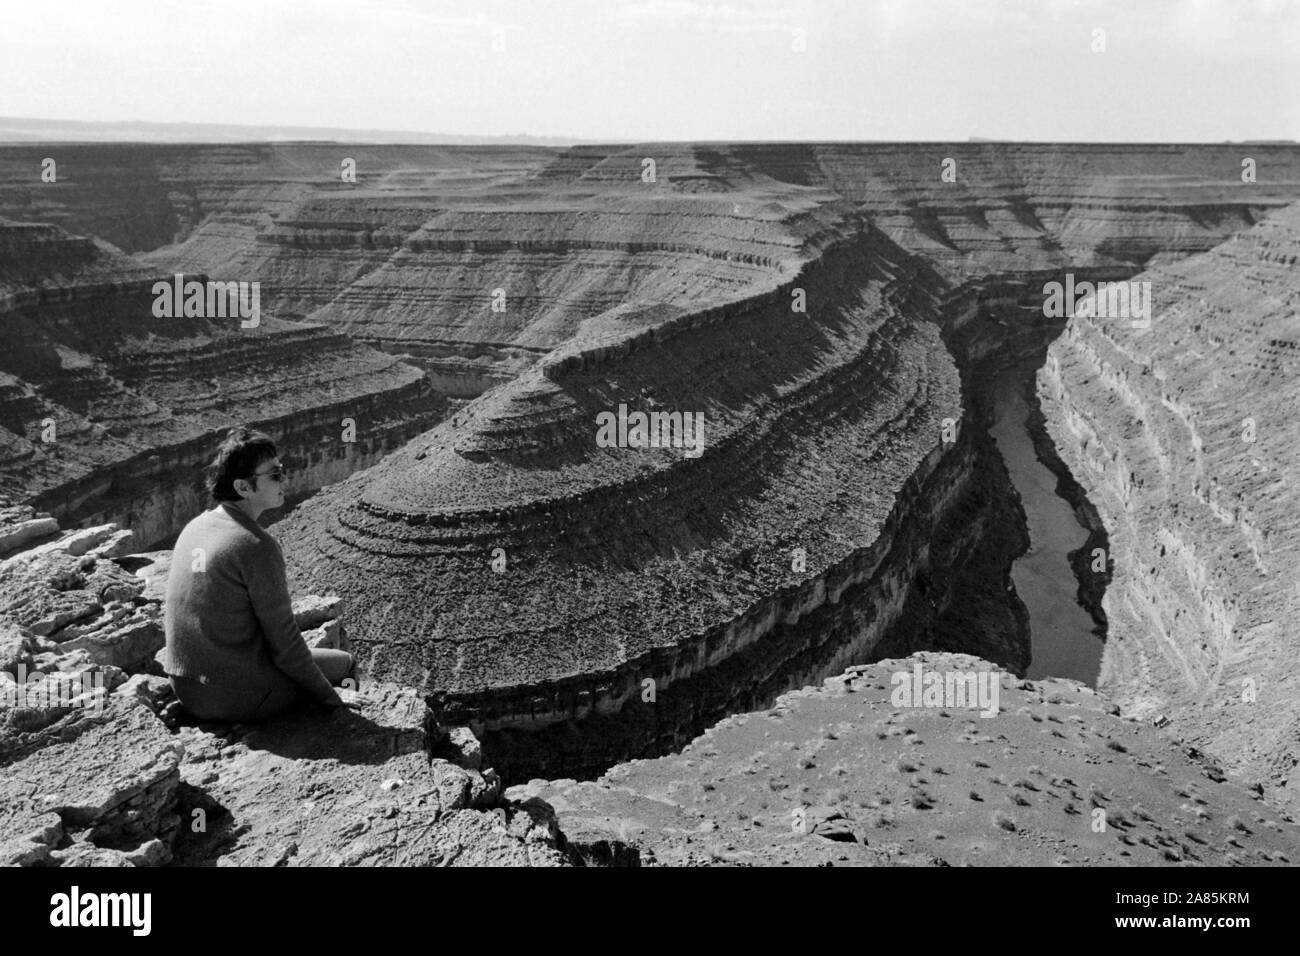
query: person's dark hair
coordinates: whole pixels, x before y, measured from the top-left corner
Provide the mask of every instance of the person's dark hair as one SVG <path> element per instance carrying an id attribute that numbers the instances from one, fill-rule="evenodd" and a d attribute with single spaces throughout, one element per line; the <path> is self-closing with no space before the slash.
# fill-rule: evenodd
<path id="1" fill-rule="evenodd" d="M 207 486 L 213 500 L 237 502 L 243 500 L 232 484 L 236 479 L 243 478 L 254 481 L 250 476 L 265 462 L 277 457 L 277 450 L 269 436 L 241 425 L 229 431 L 222 443 L 215 458 L 209 466 Z"/>

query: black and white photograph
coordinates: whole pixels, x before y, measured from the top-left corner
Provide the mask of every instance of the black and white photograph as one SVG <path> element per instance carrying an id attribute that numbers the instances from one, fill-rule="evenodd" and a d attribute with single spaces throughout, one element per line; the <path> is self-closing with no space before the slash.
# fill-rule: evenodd
<path id="1" fill-rule="evenodd" d="M 244 887 L 322 898 L 307 870 L 450 868 L 908 868 L 955 887 L 1011 880 L 1032 911 L 1064 869 L 1096 871 L 1087 920 L 1119 937 L 1162 926 L 1240 942 L 1260 901 L 1235 875 L 1300 863 L 1300 6 L 1295 0 L 197 0 L 4 4 L 0 24 L 0 863 L 45 888 L 25 922 L 157 938 L 162 892 L 239 867 Z"/>

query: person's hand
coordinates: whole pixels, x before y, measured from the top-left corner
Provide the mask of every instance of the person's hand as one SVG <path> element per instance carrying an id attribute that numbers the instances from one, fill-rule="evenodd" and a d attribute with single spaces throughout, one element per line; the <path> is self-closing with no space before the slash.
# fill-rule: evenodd
<path id="1" fill-rule="evenodd" d="M 364 700 L 358 690 L 346 688 L 340 688 L 336 690 L 341 702 L 334 706 L 341 706 L 349 709 L 358 711 L 362 709 Z"/>

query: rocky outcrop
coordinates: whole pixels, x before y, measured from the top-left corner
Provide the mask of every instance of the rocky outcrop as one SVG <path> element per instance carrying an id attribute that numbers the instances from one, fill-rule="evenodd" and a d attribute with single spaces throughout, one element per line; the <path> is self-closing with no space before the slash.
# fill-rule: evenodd
<path id="1" fill-rule="evenodd" d="M 148 708 L 125 695 L 116 695 L 100 706 L 5 709 L 0 727 L 0 790 L 0 866 L 162 865 L 171 859 L 171 847 L 182 821 L 176 812 L 183 747 Z"/>
<path id="2" fill-rule="evenodd" d="M 476 751 L 467 737 L 464 755 L 454 747 L 445 751 L 459 762 L 431 756 L 423 700 L 411 690 L 371 683 L 363 689 L 361 710 L 291 716 L 260 726 L 182 726 L 177 737 L 184 747 L 180 808 L 186 823 L 176 847 L 176 861 L 184 865 L 275 866 L 564 866 L 574 860 L 550 807 L 540 800 L 503 801 L 496 772 L 473 765 Z"/>
<path id="3" fill-rule="evenodd" d="M 1259 791 L 1227 780 L 1221 766 L 1189 743 L 1140 721 L 1124 718 L 1104 698 L 1074 680 L 1021 681 L 969 655 L 922 653 L 850 669 L 824 684 L 782 695 L 771 709 L 728 717 L 675 755 L 619 764 L 594 781 L 536 780 L 507 790 L 516 799 L 541 797 L 554 806 L 564 831 L 587 844 L 638 852 L 643 865 L 806 866 L 1290 865 L 1300 853 L 1300 824 L 1262 802 Z M 926 673 L 990 674 L 998 682 L 997 713 L 966 705 L 897 706 L 898 673 L 911 681 L 917 668 Z"/>
<path id="4" fill-rule="evenodd" d="M 196 724 L 185 717 L 153 658 L 162 645 L 159 578 L 165 578 L 167 561 L 151 556 L 97 557 L 75 535 L 10 556 L 0 570 L 0 764 L 0 866 L 294 865 L 581 865 L 586 862 L 559 832 L 550 807 L 539 800 L 505 801 L 497 772 L 483 765 L 482 747 L 466 728 L 443 728 L 429 720 L 423 698 L 411 690 L 376 683 L 345 694 L 355 707 L 326 713 L 298 713 L 260 725 Z M 337 597 L 308 595 L 295 602 L 295 618 L 309 643 L 345 645 Z M 10 506 L 14 522 L 38 519 Z"/>
<path id="5" fill-rule="evenodd" d="M 1136 329 L 1123 318 L 1073 317 L 1040 373 L 1040 391 L 1052 438 L 1109 530 L 1111 580 L 1103 604 L 1109 628 L 1100 687 L 1132 716 L 1165 716 L 1178 733 L 1220 758 L 1230 769 L 1266 781 L 1271 797 L 1296 806 L 1300 731 L 1290 622 L 1300 606 L 1295 580 L 1300 561 L 1296 531 L 1295 381 L 1300 372 L 1300 330 L 1294 308 L 1295 269 L 1300 253 L 1300 207 L 1292 206 L 1204 254 L 1133 277 L 1150 284 L 1155 306 L 1149 329 Z"/>

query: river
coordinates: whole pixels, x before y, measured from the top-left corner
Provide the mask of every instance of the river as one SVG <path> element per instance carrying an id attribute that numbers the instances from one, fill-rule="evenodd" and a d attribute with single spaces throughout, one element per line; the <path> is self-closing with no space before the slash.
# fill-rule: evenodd
<path id="1" fill-rule="evenodd" d="M 1096 687 L 1104 641 L 1094 633 L 1094 620 L 1077 601 L 1077 581 L 1066 555 L 1082 546 L 1089 534 L 1076 517 L 1070 503 L 1056 494 L 1057 476 L 1038 459 L 1027 425 L 1030 408 L 1025 392 L 1034 380 L 1035 366 L 1027 364 L 1002 371 L 996 379 L 993 435 L 1020 498 L 1027 518 L 1030 549 L 1012 565 L 1013 584 L 1030 615 L 1032 661 L 1027 673 L 1028 678 L 1065 677 Z"/>

